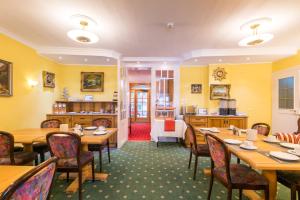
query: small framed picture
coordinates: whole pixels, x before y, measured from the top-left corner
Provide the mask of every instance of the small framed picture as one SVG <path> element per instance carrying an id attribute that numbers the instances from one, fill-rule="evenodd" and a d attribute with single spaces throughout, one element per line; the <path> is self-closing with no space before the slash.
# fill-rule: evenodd
<path id="1" fill-rule="evenodd" d="M 194 94 L 198 94 L 202 93 L 202 84 L 191 84 L 191 93 Z"/>
<path id="2" fill-rule="evenodd" d="M 210 99 L 213 100 L 222 99 L 226 98 L 224 99 L 230 98 L 230 85 L 228 84 L 211 84 L 210 87 Z"/>
<path id="3" fill-rule="evenodd" d="M 103 92 L 104 90 L 104 72 L 81 72 L 81 91 L 84 92 Z"/>
<path id="4" fill-rule="evenodd" d="M 43 85 L 44 87 L 55 88 L 55 74 L 50 72 L 44 71 L 43 72 Z"/>
<path id="5" fill-rule="evenodd" d="M 7 97 L 11 96 L 13 95 L 13 91 L 12 84 L 13 83 L 12 78 L 13 78 L 12 71 L 12 63 L 7 61 L 1 60 L 0 58 L 0 96 Z"/>

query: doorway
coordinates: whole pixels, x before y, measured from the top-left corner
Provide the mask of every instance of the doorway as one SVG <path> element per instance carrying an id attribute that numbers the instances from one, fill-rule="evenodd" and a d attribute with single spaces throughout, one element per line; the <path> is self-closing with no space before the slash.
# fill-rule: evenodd
<path id="1" fill-rule="evenodd" d="M 150 110 L 151 100 L 151 90 L 150 92 L 151 87 L 150 83 L 131 83 L 129 84 L 130 88 L 130 129 L 129 140 L 150 140 L 150 133 L 151 129 L 150 118 L 151 114 Z"/>

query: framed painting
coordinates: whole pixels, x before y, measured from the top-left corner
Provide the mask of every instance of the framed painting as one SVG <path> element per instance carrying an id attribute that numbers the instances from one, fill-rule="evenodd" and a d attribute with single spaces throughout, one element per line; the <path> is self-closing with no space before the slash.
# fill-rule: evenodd
<path id="1" fill-rule="evenodd" d="M 6 97 L 14 95 L 13 94 L 13 89 L 12 82 L 13 84 L 12 77 L 12 63 L 7 61 L 1 60 L 0 61 L 0 96 Z"/>
<path id="2" fill-rule="evenodd" d="M 191 93 L 194 94 L 198 94 L 202 93 L 202 84 L 191 84 Z"/>
<path id="3" fill-rule="evenodd" d="M 210 99 L 213 100 L 219 99 L 223 99 L 226 98 L 224 99 L 230 98 L 230 85 L 228 84 L 211 84 L 210 87 Z"/>
<path id="4" fill-rule="evenodd" d="M 44 87 L 55 88 L 55 74 L 50 72 L 44 71 L 43 72 L 43 85 Z"/>
<path id="5" fill-rule="evenodd" d="M 103 92 L 104 90 L 104 72 L 81 72 L 81 91 L 84 92 Z"/>

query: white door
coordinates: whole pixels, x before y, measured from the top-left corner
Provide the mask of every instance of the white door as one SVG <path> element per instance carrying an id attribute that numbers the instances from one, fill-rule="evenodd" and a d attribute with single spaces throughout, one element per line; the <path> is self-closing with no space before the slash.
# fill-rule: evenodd
<path id="1" fill-rule="evenodd" d="M 127 70 L 119 60 L 118 63 L 118 136 L 117 138 L 118 148 L 120 148 L 125 144 L 128 139 L 128 124 L 129 120 L 128 109 L 128 103 L 127 99 L 129 99 L 129 91 L 127 77 Z"/>
<path id="2" fill-rule="evenodd" d="M 300 67 L 294 67 L 289 69 L 276 72 L 272 73 L 272 133 L 278 132 L 282 132 L 287 133 L 295 132 L 298 128 L 297 127 L 297 122 L 299 115 L 299 92 L 300 86 L 299 88 Z"/>

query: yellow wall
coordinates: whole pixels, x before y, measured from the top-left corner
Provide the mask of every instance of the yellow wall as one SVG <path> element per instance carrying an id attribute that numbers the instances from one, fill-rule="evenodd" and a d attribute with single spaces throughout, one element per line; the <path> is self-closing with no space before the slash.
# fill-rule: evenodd
<path id="1" fill-rule="evenodd" d="M 206 108 L 208 103 L 208 98 L 207 100 L 208 92 L 208 68 L 207 66 L 191 67 L 186 66 L 182 66 L 181 68 L 180 66 L 180 104 L 183 105 L 197 105 L 201 107 Z M 202 84 L 202 93 L 200 94 L 192 94 L 191 91 L 191 84 Z"/>
<path id="2" fill-rule="evenodd" d="M 12 62 L 13 64 L 13 97 L 0 97 L 0 130 L 4 130 L 9 131 L 15 129 L 34 127 L 39 127 L 41 121 L 46 119 L 46 114 L 52 113 L 52 104 L 61 97 L 63 87 L 68 87 L 70 96 L 82 98 L 87 94 L 95 95 L 94 96 L 96 100 L 111 101 L 113 97 L 113 92 L 117 90 L 117 67 L 85 66 L 67 66 L 58 64 L 38 55 L 35 50 L 20 43 L 0 33 L 0 59 Z M 95 92 L 85 93 L 80 92 L 80 71 L 95 72 L 104 72 L 104 92 Z M 45 70 L 56 74 L 56 86 L 54 89 L 50 88 L 44 88 L 42 82 L 42 71 Z M 32 88 L 28 85 L 28 79 L 30 79 L 40 82 L 36 87 Z"/>
<path id="3" fill-rule="evenodd" d="M 112 101 L 114 91 L 117 91 L 117 67 L 115 66 L 108 66 L 104 67 L 98 66 L 69 66 L 64 65 L 66 66 L 62 66 L 61 70 L 61 74 L 60 74 L 62 78 L 59 84 L 60 84 L 61 90 L 65 87 L 69 89 L 69 93 L 72 97 L 81 98 L 85 96 L 83 95 L 93 95 L 95 100 L 108 101 Z M 81 84 L 80 86 L 81 80 L 81 72 L 104 72 L 104 92 L 81 92 Z"/>
<path id="4" fill-rule="evenodd" d="M 233 64 L 211 65 L 209 67 L 209 84 L 231 84 L 230 97 L 237 100 L 237 110 L 240 112 L 245 112 L 249 116 L 248 121 L 248 126 L 250 126 L 256 122 L 263 122 L 271 124 L 271 116 L 272 84 L 272 64 Z M 212 76 L 213 70 L 218 67 L 224 67 L 227 74 L 226 79 L 221 81 L 215 81 Z M 209 103 L 209 109 L 212 111 L 217 109 L 218 105 L 218 101 L 212 100 Z"/>
<path id="5" fill-rule="evenodd" d="M 45 58 L 41 57 L 32 49 L 12 39 L 0 34 L 0 59 L 12 62 L 13 64 L 13 97 L 0 97 L 0 130 L 9 130 L 28 127 L 38 127 L 40 122 L 45 119 L 45 115 L 52 110 L 52 104 L 58 96 L 59 87 L 58 86 L 54 89 L 43 88 L 42 83 L 42 71 L 45 70 L 58 74 L 59 72 L 59 65 Z M 39 82 L 39 85 L 34 88 L 29 87 L 27 82 L 29 78 Z"/>
<path id="6" fill-rule="evenodd" d="M 300 66 L 300 49 L 297 54 L 292 56 L 290 56 L 286 58 L 281 59 L 277 61 L 273 62 L 273 71 L 277 71 L 285 69 L 291 67 Z"/>
<path id="7" fill-rule="evenodd" d="M 210 84 L 231 84 L 231 98 L 237 99 L 237 108 L 239 112 L 244 112 L 249 116 L 248 125 L 249 126 L 256 122 L 265 122 L 271 124 L 271 89 L 272 63 L 268 64 L 233 64 L 211 65 L 204 67 L 181 67 L 180 87 L 181 105 L 184 104 L 183 98 L 187 105 L 197 105 L 208 108 L 209 112 L 214 112 L 218 110 L 218 100 L 210 100 L 209 87 Z M 218 67 L 224 67 L 227 73 L 226 79 L 222 81 L 215 81 L 212 76 L 213 70 Z M 201 83 L 203 86 L 203 94 L 191 94 L 190 89 L 192 83 Z"/>

